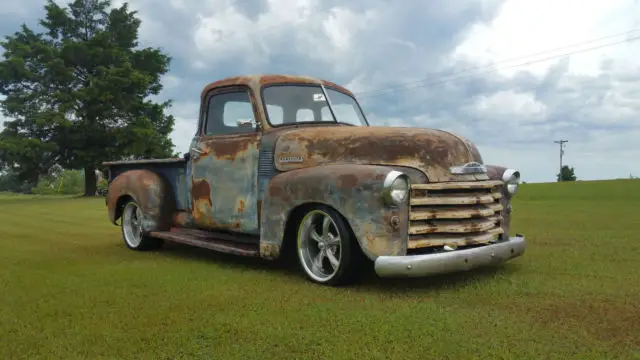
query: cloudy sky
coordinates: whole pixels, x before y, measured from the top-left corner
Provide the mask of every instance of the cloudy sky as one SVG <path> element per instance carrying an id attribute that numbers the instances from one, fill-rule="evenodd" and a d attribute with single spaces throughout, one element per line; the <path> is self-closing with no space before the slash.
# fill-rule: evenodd
<path id="1" fill-rule="evenodd" d="M 163 99 L 174 99 L 172 112 L 178 119 L 173 139 L 178 151 L 186 151 L 195 127 L 199 93 L 206 83 L 224 77 L 248 73 L 276 73 L 303 74 L 324 78 L 346 86 L 356 93 L 371 123 L 380 126 L 386 125 L 437 128 L 454 131 L 477 143 L 486 163 L 520 168 L 527 182 L 554 182 L 559 166 L 559 149 L 554 140 L 567 139 L 564 161 L 575 168 L 578 179 L 628 178 L 630 174 L 640 177 L 640 62 L 640 15 L 640 0 L 401 0 L 130 0 L 129 5 L 138 11 L 142 22 L 140 37 L 143 45 L 161 47 L 173 57 L 171 69 L 164 82 Z M 0 35 L 11 34 L 23 22 L 34 25 L 43 12 L 44 1 L 22 0 L 18 2 L 4 2 L 0 9 Z"/>

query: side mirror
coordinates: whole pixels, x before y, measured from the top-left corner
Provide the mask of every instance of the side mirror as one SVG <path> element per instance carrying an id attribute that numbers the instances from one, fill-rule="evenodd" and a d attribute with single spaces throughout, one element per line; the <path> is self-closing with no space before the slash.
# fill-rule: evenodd
<path id="1" fill-rule="evenodd" d="M 250 119 L 237 119 L 237 126 L 240 128 L 253 128 L 253 121 Z"/>

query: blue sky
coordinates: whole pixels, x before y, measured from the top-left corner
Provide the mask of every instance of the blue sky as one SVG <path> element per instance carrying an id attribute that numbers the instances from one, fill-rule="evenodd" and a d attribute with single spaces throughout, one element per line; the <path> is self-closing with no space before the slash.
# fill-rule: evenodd
<path id="1" fill-rule="evenodd" d="M 171 111 L 178 118 L 173 138 L 178 151 L 185 152 L 195 128 L 200 90 L 207 83 L 223 77 L 248 73 L 277 73 L 302 74 L 324 78 L 349 87 L 359 98 L 371 123 L 380 126 L 386 125 L 436 128 L 454 131 L 477 143 L 486 163 L 520 168 L 525 182 L 553 182 L 559 166 L 557 139 L 568 139 L 564 161 L 575 168 L 579 179 L 601 179 L 640 176 L 640 45 L 640 40 L 524 66 L 505 68 L 534 60 L 622 40 L 624 36 L 532 57 L 524 56 L 637 29 L 636 33 L 625 37 L 640 36 L 640 2 L 636 0 L 467 0 L 445 1 L 405 0 L 401 1 L 381 0 L 133 0 L 128 2 L 143 21 L 140 32 L 142 46 L 160 46 L 173 57 L 170 73 L 165 78 L 161 98 L 175 101 Z M 0 36 L 16 31 L 21 21 L 34 26 L 43 13 L 44 1 L 22 0 L 3 4 L 0 10 Z M 390 86 L 396 89 L 386 93 L 370 93 Z M 473 73 L 465 69 L 483 67 Z"/>

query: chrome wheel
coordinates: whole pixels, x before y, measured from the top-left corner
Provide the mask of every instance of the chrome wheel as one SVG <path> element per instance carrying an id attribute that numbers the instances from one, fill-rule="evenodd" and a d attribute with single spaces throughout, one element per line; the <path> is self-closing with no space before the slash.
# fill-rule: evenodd
<path id="1" fill-rule="evenodd" d="M 342 258 L 342 241 L 340 231 L 337 225 L 329 214 L 321 210 L 312 210 L 306 214 L 300 223 L 298 230 L 297 244 L 299 257 L 302 265 L 309 277 L 319 282 L 326 282 L 332 279 L 339 270 Z"/>
<path id="2" fill-rule="evenodd" d="M 143 213 L 139 206 L 134 202 L 129 202 L 123 210 L 122 217 L 123 236 L 125 241 L 130 248 L 139 248 L 143 240 L 143 229 L 142 225 Z"/>

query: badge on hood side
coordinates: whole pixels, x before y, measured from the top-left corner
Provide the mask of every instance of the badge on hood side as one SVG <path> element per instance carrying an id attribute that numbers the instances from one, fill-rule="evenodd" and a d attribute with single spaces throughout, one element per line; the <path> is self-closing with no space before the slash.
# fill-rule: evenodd
<path id="1" fill-rule="evenodd" d="M 486 173 L 487 171 L 486 166 L 477 162 L 470 162 L 463 165 L 456 166 L 450 167 L 450 171 L 452 174 L 459 175 L 471 174 Z"/>
<path id="2" fill-rule="evenodd" d="M 303 157 L 298 155 L 292 154 L 286 154 L 288 155 L 283 155 L 278 158 L 279 163 L 300 163 L 304 162 L 304 161 Z"/>

